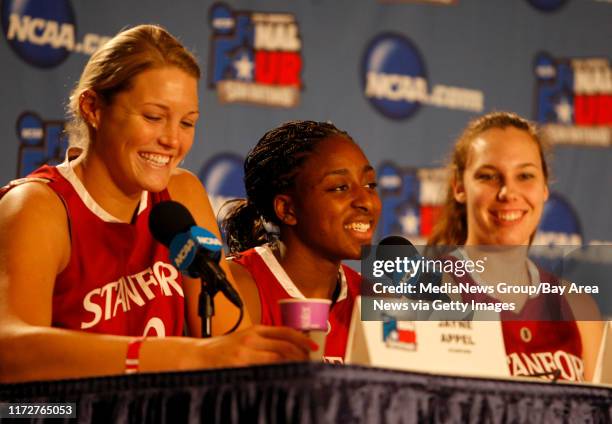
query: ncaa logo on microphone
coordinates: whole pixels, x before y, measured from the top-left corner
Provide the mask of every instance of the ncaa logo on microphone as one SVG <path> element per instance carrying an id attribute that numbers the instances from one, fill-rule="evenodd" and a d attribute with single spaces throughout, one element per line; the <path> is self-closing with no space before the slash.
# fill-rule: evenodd
<path id="1" fill-rule="evenodd" d="M 174 237 L 170 244 L 170 258 L 175 267 L 182 271 L 186 271 L 193 261 L 197 250 L 195 241 L 191 237 L 191 231 L 186 231 L 188 232 L 181 233 Z"/>
<path id="2" fill-rule="evenodd" d="M 471 89 L 440 84 L 433 85 L 430 89 L 426 73 L 426 67 L 422 55 L 414 43 L 402 34 L 388 32 L 376 36 L 368 45 L 363 56 L 361 73 L 364 95 L 375 109 L 388 118 L 399 120 L 409 118 L 423 105 L 475 112 L 481 112 L 484 107 L 484 95 L 482 91 Z"/>
<path id="3" fill-rule="evenodd" d="M 90 33 L 85 34 L 81 41 L 77 40 L 75 15 L 69 0 L 4 0 L 2 4 L 1 17 L 3 32 L 12 50 L 24 61 L 34 66 L 42 68 L 50 68 L 60 65 L 72 51 L 90 55 L 111 37 Z"/>
<path id="4" fill-rule="evenodd" d="M 221 242 L 214 234 L 207 230 L 203 228 L 199 227 L 192 227 L 190 231 L 192 239 L 196 240 L 199 245 L 208 250 L 213 251 L 220 251 L 223 246 Z"/>
<path id="5" fill-rule="evenodd" d="M 197 226 L 193 226 L 187 231 L 176 235 L 170 244 L 170 258 L 173 264 L 181 271 L 186 271 L 194 260 L 199 246 L 210 251 L 217 252 L 222 249 L 222 244 L 218 238 L 211 232 L 203 228 Z"/>

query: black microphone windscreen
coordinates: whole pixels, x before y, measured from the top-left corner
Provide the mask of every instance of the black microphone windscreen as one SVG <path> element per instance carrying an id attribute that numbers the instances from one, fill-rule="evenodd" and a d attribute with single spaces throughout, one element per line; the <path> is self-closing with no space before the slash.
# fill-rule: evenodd
<path id="1" fill-rule="evenodd" d="M 154 238 L 166 246 L 169 246 L 174 237 L 178 234 L 187 231 L 192 227 L 196 225 L 194 218 L 186 207 L 175 201 L 163 201 L 153 206 L 149 219 L 149 228 Z"/>
<path id="2" fill-rule="evenodd" d="M 396 235 L 392 235 L 384 238 L 378 244 L 376 251 L 376 258 L 384 260 L 392 259 L 399 255 L 406 257 L 411 257 L 419 255 L 418 251 L 410 241 L 404 237 Z M 396 247 L 392 249 L 388 248 L 381 248 L 381 246 L 392 246 Z"/>
<path id="3" fill-rule="evenodd" d="M 391 235 L 384 238 L 379 242 L 379 245 L 403 246 L 413 246 L 413 245 L 409 240 L 404 237 L 395 235 Z"/>

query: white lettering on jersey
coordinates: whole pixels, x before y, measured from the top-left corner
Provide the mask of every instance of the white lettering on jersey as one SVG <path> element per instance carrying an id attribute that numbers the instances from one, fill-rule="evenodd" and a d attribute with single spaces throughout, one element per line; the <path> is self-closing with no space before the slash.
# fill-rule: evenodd
<path id="1" fill-rule="evenodd" d="M 89 321 L 83 321 L 80 329 L 86 329 L 95 326 L 102 320 L 108 320 L 116 316 L 119 310 L 127 313 L 134 304 L 139 307 L 144 306 L 146 302 L 152 300 L 158 295 L 169 296 L 177 295 L 184 297 L 183 289 L 177 280 L 179 273 L 172 265 L 158 261 L 153 266 L 133 275 L 122 277 L 115 281 L 107 283 L 101 287 L 93 289 L 84 296 L 83 307 L 85 311 L 93 314 L 93 318 Z M 158 335 L 165 334 L 163 323 L 157 318 L 161 322 L 161 327 L 152 319 L 148 325 L 155 329 Z M 141 294 L 138 289 L 144 294 L 144 299 Z M 156 286 L 160 289 L 152 290 Z"/>
<path id="2" fill-rule="evenodd" d="M 111 308 L 112 294 L 113 290 L 119 285 L 117 281 L 108 283 L 102 287 L 102 291 L 101 295 L 105 297 L 104 316 L 104 320 L 107 320 L 111 318 Z"/>
<path id="3" fill-rule="evenodd" d="M 512 376 L 527 376 L 540 373 L 550 373 L 556 370 L 559 370 L 563 379 L 571 381 L 584 381 L 584 364 L 581 358 L 562 350 L 558 350 L 554 352 L 520 353 L 515 352 L 507 355 L 507 359 Z M 547 378 L 552 378 L 552 375 Z"/>
<path id="4" fill-rule="evenodd" d="M 134 275 L 141 289 L 144 293 L 148 300 L 154 299 L 154 295 L 152 291 L 149 287 L 151 285 L 156 285 L 157 282 L 151 272 L 151 268 L 148 268 L 143 271 Z"/>
<path id="5" fill-rule="evenodd" d="M 169 287 L 171 285 L 177 293 L 184 297 L 183 290 L 177 282 L 178 273 L 175 267 L 165 263 L 161 262 L 156 262 L 153 267 L 153 272 L 155 277 L 158 281 L 164 295 L 167 296 L 171 296 L 172 294 Z"/>
<path id="6" fill-rule="evenodd" d="M 94 316 L 92 320 L 88 322 L 81 322 L 81 329 L 86 329 L 92 327 L 99 322 L 102 314 L 102 308 L 97 304 L 92 302 L 91 299 L 92 296 L 101 294 L 99 288 L 91 291 L 86 295 L 84 299 L 83 304 L 85 310 L 94 314 Z"/>
<path id="7" fill-rule="evenodd" d="M 127 296 L 127 307 L 129 311 L 130 307 L 130 300 L 140 306 L 144 305 L 144 301 L 140 294 L 136 288 L 134 282 L 136 278 L 135 276 L 127 276 L 126 279 L 127 280 L 124 284 L 124 289 Z"/>

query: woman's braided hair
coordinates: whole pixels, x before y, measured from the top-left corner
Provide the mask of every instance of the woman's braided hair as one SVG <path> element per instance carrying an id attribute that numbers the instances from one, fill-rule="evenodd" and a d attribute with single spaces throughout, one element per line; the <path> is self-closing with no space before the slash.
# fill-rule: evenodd
<path id="1" fill-rule="evenodd" d="M 229 201 L 230 211 L 224 219 L 222 225 L 225 232 L 229 249 L 233 253 L 240 252 L 273 240 L 274 236 L 266 228 L 265 221 L 279 226 L 280 222 L 274 210 L 273 202 L 276 195 L 289 192 L 294 186 L 295 179 L 305 159 L 309 156 L 320 141 L 335 136 L 341 136 L 352 140 L 348 133 L 337 128 L 332 123 L 312 121 L 290 121 L 265 133 L 254 148 L 248 154 L 244 164 L 244 181 L 247 198 Z"/>

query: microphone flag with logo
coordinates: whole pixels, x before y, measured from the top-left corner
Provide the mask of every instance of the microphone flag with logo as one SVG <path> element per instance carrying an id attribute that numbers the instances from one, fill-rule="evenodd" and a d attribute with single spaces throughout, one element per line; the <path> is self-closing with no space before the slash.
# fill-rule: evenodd
<path id="1" fill-rule="evenodd" d="M 222 250 L 222 243 L 213 233 L 196 225 L 194 218 L 186 207 L 175 201 L 164 201 L 154 205 L 149 218 L 149 227 L 152 234 L 155 239 L 169 248 L 171 261 L 175 267 L 188 276 L 194 278 L 202 278 L 206 287 L 213 295 L 220 290 L 237 307 L 242 308 L 242 302 L 238 294 L 228 280 L 224 272 L 219 266 Z"/>
<path id="2" fill-rule="evenodd" d="M 376 259 L 378 260 L 391 262 L 402 259 L 413 264 L 410 272 L 402 271 L 395 269 L 391 272 L 384 272 L 391 285 L 400 286 L 404 284 L 416 286 L 414 294 L 404 294 L 402 297 L 425 300 L 429 301 L 439 299 L 446 301 L 451 300 L 445 295 L 435 295 L 424 293 L 420 290 L 421 285 L 431 284 L 438 286 L 442 284 L 442 274 L 438 272 L 425 270 L 422 266 L 417 266 L 418 263 L 427 260 L 411 242 L 403 236 L 393 235 L 385 237 L 381 240 L 376 248 Z"/>

